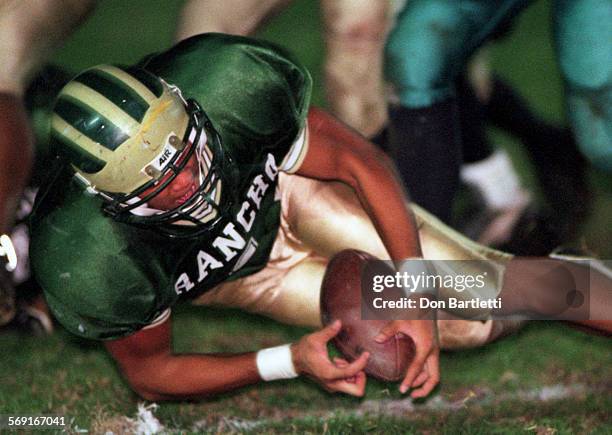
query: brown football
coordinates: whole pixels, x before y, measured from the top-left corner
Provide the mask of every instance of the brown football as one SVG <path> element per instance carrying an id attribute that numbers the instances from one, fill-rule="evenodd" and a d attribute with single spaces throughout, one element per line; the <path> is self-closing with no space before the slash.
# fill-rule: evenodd
<path id="1" fill-rule="evenodd" d="M 328 264 L 321 288 L 321 313 L 323 325 L 327 325 L 337 319 L 342 320 L 342 328 L 339 334 L 334 338 L 333 342 L 340 352 L 350 361 L 355 360 L 363 351 L 369 351 L 370 357 L 364 372 L 374 377 L 386 381 L 397 381 L 403 378 L 415 354 L 415 343 L 410 337 L 400 334 L 382 344 L 374 341 L 380 330 L 387 324 L 389 320 L 362 320 L 361 297 L 361 278 L 367 263 L 378 259 L 371 255 L 361 251 L 351 249 L 342 251 L 334 256 Z M 382 262 L 378 267 L 385 267 L 387 272 L 392 270 Z"/>

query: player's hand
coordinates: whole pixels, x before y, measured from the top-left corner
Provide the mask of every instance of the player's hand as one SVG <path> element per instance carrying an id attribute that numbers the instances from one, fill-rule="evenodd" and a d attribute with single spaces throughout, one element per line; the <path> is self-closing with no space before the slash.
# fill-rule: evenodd
<path id="1" fill-rule="evenodd" d="M 308 375 L 327 390 L 331 392 L 341 392 L 355 396 L 363 396 L 366 383 L 366 377 L 363 371 L 370 354 L 364 351 L 354 362 L 350 363 L 340 358 L 329 359 L 327 348 L 327 342 L 337 335 L 341 329 L 341 321 L 336 321 L 321 330 L 303 337 L 296 343 L 292 345 L 292 355 L 295 368 L 298 373 Z"/>
<path id="2" fill-rule="evenodd" d="M 437 340 L 437 334 L 435 321 L 431 320 L 402 320 L 400 321 L 391 321 L 383 328 L 375 339 L 378 343 L 383 343 L 399 333 L 403 334 L 412 338 L 415 344 L 416 350 L 415 358 L 408 369 L 406 375 L 399 388 L 401 393 L 405 393 L 409 388 L 413 389 L 410 397 L 419 398 L 427 396 L 438 383 L 440 378 L 439 367 L 439 348 Z"/>

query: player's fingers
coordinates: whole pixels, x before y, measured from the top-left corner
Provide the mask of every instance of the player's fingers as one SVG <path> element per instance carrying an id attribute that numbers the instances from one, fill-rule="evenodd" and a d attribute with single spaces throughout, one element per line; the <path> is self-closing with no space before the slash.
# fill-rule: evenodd
<path id="1" fill-rule="evenodd" d="M 341 329 L 342 324 L 340 320 L 336 320 L 316 333 L 312 334 L 326 343 L 331 339 L 337 335 Z"/>
<path id="2" fill-rule="evenodd" d="M 414 380 L 411 385 L 411 388 L 415 388 L 420 386 L 424 384 L 427 380 L 429 378 L 429 374 L 427 370 L 423 370 Z"/>
<path id="3" fill-rule="evenodd" d="M 389 322 L 380 330 L 378 334 L 374 340 L 379 343 L 384 343 L 395 335 L 398 331 L 398 327 L 397 323 L 393 322 Z"/>
<path id="4" fill-rule="evenodd" d="M 365 384 L 367 381 L 367 377 L 364 371 L 360 372 L 359 372 L 355 375 L 356 381 L 356 382 Z"/>
<path id="5" fill-rule="evenodd" d="M 359 374 L 355 376 L 353 382 L 351 382 L 347 379 L 337 380 L 327 384 L 327 389 L 334 391 L 341 392 L 351 395 L 359 397 L 363 396 L 365 392 L 365 388 L 367 380 L 364 372 L 360 372 Z"/>
<path id="6" fill-rule="evenodd" d="M 345 360 L 341 358 L 335 357 L 333 358 L 334 364 L 338 367 L 345 367 L 349 365 L 348 361 Z M 356 381 L 356 377 L 354 376 L 352 377 L 346 378 L 346 382 L 353 383 L 357 382 Z"/>
<path id="7" fill-rule="evenodd" d="M 411 393 L 411 398 L 419 398 L 426 397 L 436 386 L 439 382 L 440 378 L 438 360 L 439 358 L 437 354 L 429 356 L 426 366 L 427 364 L 428 371 L 430 375 L 426 382 L 419 388 L 418 388 Z"/>
<path id="8" fill-rule="evenodd" d="M 333 359 L 334 364 L 338 367 L 345 367 L 349 365 L 349 362 L 343 358 L 335 357 Z"/>
<path id="9" fill-rule="evenodd" d="M 431 393 L 439 381 L 440 380 L 432 376 L 420 387 L 412 391 L 411 396 L 413 398 L 420 398 L 425 397 Z"/>
<path id="10" fill-rule="evenodd" d="M 325 378 L 330 380 L 335 379 L 343 379 L 354 376 L 365 368 L 370 354 L 367 352 L 363 352 L 356 360 L 344 367 L 339 367 L 333 366 L 329 367 L 324 374 Z"/>
<path id="11" fill-rule="evenodd" d="M 417 355 L 408 369 L 406 375 L 399 388 L 399 390 L 402 394 L 406 392 L 410 387 L 414 381 L 417 376 L 424 370 L 424 366 L 426 358 L 426 355 L 419 355 L 417 352 Z"/>
<path id="12" fill-rule="evenodd" d="M 355 385 L 357 386 L 357 390 L 358 394 L 355 394 L 359 397 L 363 396 L 365 392 L 366 382 L 367 384 L 367 378 L 364 371 L 358 373 L 355 377 Z"/>
<path id="13" fill-rule="evenodd" d="M 340 368 L 346 367 L 350 364 L 349 363 L 348 361 L 342 358 L 336 357 L 333 358 L 334 364 L 338 367 L 342 367 Z M 357 382 L 357 375 L 355 376 L 349 377 L 345 379 L 346 382 L 353 383 Z"/>
<path id="14" fill-rule="evenodd" d="M 349 383 L 345 381 L 340 381 L 331 388 L 333 391 L 345 393 L 353 396 L 360 397 L 364 395 L 365 388 L 358 385 L 354 383 Z"/>

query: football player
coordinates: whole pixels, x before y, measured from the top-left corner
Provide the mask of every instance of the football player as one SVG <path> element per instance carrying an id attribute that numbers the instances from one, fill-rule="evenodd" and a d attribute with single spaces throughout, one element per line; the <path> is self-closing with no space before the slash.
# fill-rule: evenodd
<path id="1" fill-rule="evenodd" d="M 386 49 L 386 73 L 395 86 L 401 103 L 390 112 L 392 136 L 398 152 L 397 161 L 401 175 L 417 202 L 440 216 L 447 216 L 458 182 L 460 157 L 458 128 L 448 128 L 456 125 L 457 118 L 453 83 L 474 51 L 509 18 L 518 15 L 532 0 L 460 0 L 456 1 L 434 0 L 410 0 L 397 18 L 397 24 L 389 36 Z M 610 84 L 612 79 L 611 38 L 612 3 L 608 0 L 554 0 L 552 5 L 555 46 L 565 85 L 568 112 L 579 147 L 592 164 L 607 171 L 612 171 L 612 93 Z M 423 159 L 432 154 L 444 156 L 445 161 L 423 166 Z M 553 147 L 549 155 L 556 160 L 559 147 Z M 421 180 L 435 180 L 435 183 L 422 183 Z M 526 119 L 520 118 L 518 124 Z"/>
<path id="2" fill-rule="evenodd" d="M 134 390 L 150 401 L 210 395 L 257 382 L 308 375 L 328 390 L 363 395 L 366 381 L 363 369 L 369 356 L 365 353 L 351 363 L 329 360 L 325 344 L 341 330 L 338 321 L 291 344 L 239 355 L 182 355 L 171 353 L 171 308 L 181 300 L 240 308 L 292 324 L 320 327 L 319 291 L 328 258 L 347 247 L 361 249 L 382 258 L 485 259 L 496 280 L 512 256 L 479 246 L 455 233 L 415 205 L 411 210 L 387 157 L 367 141 L 322 110 L 308 108 L 311 84 L 308 72 L 287 53 L 270 44 L 236 36 L 207 34 L 191 38 L 133 68 L 99 66 L 81 73 L 62 90 L 54 108 L 51 131 L 60 153 L 52 180 L 40 190 L 32 220 L 31 262 L 54 315 L 68 330 L 83 337 L 102 340 Z M 481 345 L 516 327 L 516 322 L 459 320 L 443 312 L 435 323 L 431 318 L 390 322 L 377 337 L 381 342 L 400 332 L 413 337 L 417 354 L 399 388 L 403 393 L 412 388 L 412 397 L 425 397 L 439 381 L 437 323 L 442 348 L 457 348 Z"/>

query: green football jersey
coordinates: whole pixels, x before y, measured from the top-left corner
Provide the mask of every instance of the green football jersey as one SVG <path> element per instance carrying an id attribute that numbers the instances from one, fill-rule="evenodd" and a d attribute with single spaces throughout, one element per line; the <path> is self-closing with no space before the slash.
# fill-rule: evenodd
<path id="1" fill-rule="evenodd" d="M 64 164 L 54 172 L 54 179 L 41 189 L 32 218 L 31 262 L 53 314 L 71 332 L 87 338 L 110 339 L 128 335 L 148 325 L 181 299 L 193 298 L 220 283 L 254 273 L 265 266 L 278 230 L 280 218 L 280 204 L 276 195 L 278 171 L 295 171 L 306 151 L 305 126 L 311 88 L 309 73 L 285 52 L 270 44 L 246 38 L 217 34 L 205 34 L 183 41 L 168 51 L 149 58 L 140 65 L 172 84 L 178 86 L 186 98 L 193 98 L 202 106 L 220 135 L 225 153 L 236 163 L 235 186 L 222 185 L 222 192 L 232 193 L 235 199 L 229 211 L 210 231 L 198 236 L 173 238 L 152 230 L 115 221 L 102 211 L 102 200 L 85 192 L 72 176 L 72 170 Z"/>

